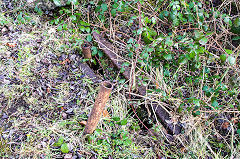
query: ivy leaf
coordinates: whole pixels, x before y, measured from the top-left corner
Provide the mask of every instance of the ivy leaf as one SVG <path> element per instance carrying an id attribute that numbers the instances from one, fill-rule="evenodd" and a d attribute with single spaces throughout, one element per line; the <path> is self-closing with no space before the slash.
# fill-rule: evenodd
<path id="1" fill-rule="evenodd" d="M 92 40 L 92 36 L 90 35 L 89 34 L 86 38 L 88 42 L 91 42 Z"/>
<path id="2" fill-rule="evenodd" d="M 225 50 L 227 54 L 232 54 L 232 50 L 226 49 Z"/>
<path id="3" fill-rule="evenodd" d="M 156 24 L 156 18 L 154 17 L 153 16 L 151 20 L 153 24 Z"/>
<path id="4" fill-rule="evenodd" d="M 133 43 L 134 41 L 134 39 L 132 38 L 128 38 L 130 39 L 126 42 L 129 43 Z"/>
<path id="5" fill-rule="evenodd" d="M 58 31 L 62 31 L 62 25 L 59 25 L 57 29 Z"/>
<path id="6" fill-rule="evenodd" d="M 142 29 L 138 29 L 137 31 L 137 35 L 140 35 L 142 33 Z"/>
<path id="7" fill-rule="evenodd" d="M 68 153 L 69 151 L 69 149 L 67 143 L 63 143 L 61 146 L 61 148 L 60 148 L 63 153 Z"/>
<path id="8" fill-rule="evenodd" d="M 231 39 L 235 41 L 240 40 L 240 36 L 236 36 Z"/>
<path id="9" fill-rule="evenodd" d="M 220 57 L 221 62 L 225 62 L 227 57 L 226 58 L 226 54 L 221 54 Z"/>
<path id="10" fill-rule="evenodd" d="M 116 15 L 116 9 L 112 9 L 111 12 L 112 16 L 115 17 Z"/>
<path id="11" fill-rule="evenodd" d="M 92 54 L 94 57 L 97 53 L 97 47 L 93 46 L 92 45 L 91 51 L 92 49 Z"/>
<path id="12" fill-rule="evenodd" d="M 123 143 L 124 145 L 128 146 L 132 144 L 132 141 L 130 139 L 126 139 Z"/>
<path id="13" fill-rule="evenodd" d="M 115 121 L 119 121 L 120 119 L 120 117 L 113 117 L 112 119 Z"/>
<path id="14" fill-rule="evenodd" d="M 172 55 L 170 54 L 166 54 L 163 56 L 165 60 L 172 60 Z"/>
<path id="15" fill-rule="evenodd" d="M 102 12 L 103 12 L 107 11 L 108 7 L 106 3 L 103 3 L 101 6 Z"/>
<path id="16" fill-rule="evenodd" d="M 116 4 L 115 2 L 112 6 L 112 8 L 116 9 L 118 6 L 117 2 Z"/>
<path id="17" fill-rule="evenodd" d="M 68 2 L 70 2 L 75 5 L 79 4 L 78 3 L 78 1 L 76 0 L 68 0 Z"/>
<path id="18" fill-rule="evenodd" d="M 240 129 L 237 129 L 237 132 L 240 136 Z"/>
<path id="19" fill-rule="evenodd" d="M 85 29 L 89 34 L 90 30 L 90 27 L 86 27 Z"/>
<path id="20" fill-rule="evenodd" d="M 85 31 L 85 27 L 84 26 L 80 26 L 80 30 L 84 32 Z"/>
<path id="21" fill-rule="evenodd" d="M 212 102 L 212 106 L 216 108 L 217 106 L 218 108 L 218 104 L 217 100 L 213 100 Z"/>
<path id="22" fill-rule="evenodd" d="M 59 137 L 58 141 L 52 145 L 58 147 L 62 145 L 64 140 L 65 139 L 61 136 L 62 137 Z"/>
<path id="23" fill-rule="evenodd" d="M 126 125 L 127 123 L 127 119 L 124 119 L 122 120 L 116 124 L 120 125 Z"/>
<path id="24" fill-rule="evenodd" d="M 230 65 L 234 65 L 236 61 L 236 60 L 233 56 L 229 56 L 228 59 L 228 61 Z"/>
<path id="25" fill-rule="evenodd" d="M 197 30 L 195 30 L 194 33 L 196 39 L 199 39 L 203 34 L 203 33 Z"/>
<path id="26" fill-rule="evenodd" d="M 71 15 L 70 18 L 70 19 L 74 21 L 78 18 L 74 15 Z"/>
<path id="27" fill-rule="evenodd" d="M 61 6 L 61 4 L 60 0 L 53 0 L 54 4 L 57 6 Z"/>
<path id="28" fill-rule="evenodd" d="M 202 45 L 206 45 L 208 41 L 208 38 L 205 37 L 201 39 L 200 38 L 199 43 Z"/>
<path id="29" fill-rule="evenodd" d="M 168 38 L 167 36 L 165 44 L 169 46 L 173 46 L 173 40 L 171 40 L 169 36 Z"/>

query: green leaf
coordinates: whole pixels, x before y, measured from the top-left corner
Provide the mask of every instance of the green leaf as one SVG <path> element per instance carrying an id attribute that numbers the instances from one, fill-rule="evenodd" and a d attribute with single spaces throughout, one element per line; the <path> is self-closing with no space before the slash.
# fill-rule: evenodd
<path id="1" fill-rule="evenodd" d="M 125 69 L 126 68 L 122 67 L 121 66 L 120 73 L 124 73 Z"/>
<path id="2" fill-rule="evenodd" d="M 165 60 L 172 60 L 172 55 L 170 54 L 166 54 L 163 56 Z"/>
<path id="3" fill-rule="evenodd" d="M 115 17 L 116 15 L 116 9 L 112 9 L 111 12 L 112 16 Z"/>
<path id="4" fill-rule="evenodd" d="M 93 46 L 91 47 L 92 53 L 92 54 L 94 57 L 97 53 L 97 47 Z"/>
<path id="5" fill-rule="evenodd" d="M 108 5 L 105 3 L 104 2 L 101 6 L 102 12 L 104 12 L 108 10 Z"/>
<path id="6" fill-rule="evenodd" d="M 204 86 L 203 89 L 203 91 L 207 92 L 209 90 L 208 86 Z"/>
<path id="7" fill-rule="evenodd" d="M 78 3 L 78 0 L 68 0 L 68 2 L 70 2 L 75 5 L 79 4 Z"/>
<path id="8" fill-rule="evenodd" d="M 227 15 L 224 19 L 224 22 L 230 25 L 231 26 L 232 26 L 232 22 L 228 16 Z"/>
<path id="9" fill-rule="evenodd" d="M 132 141 L 130 139 L 126 139 L 123 143 L 124 145 L 128 146 L 132 144 Z"/>
<path id="10" fill-rule="evenodd" d="M 71 15 L 70 18 L 70 19 L 74 21 L 78 18 L 74 15 Z"/>
<path id="11" fill-rule="evenodd" d="M 63 143 L 61 146 L 61 148 L 60 148 L 63 153 L 68 153 L 69 151 L 69 149 L 67 143 Z"/>
<path id="12" fill-rule="evenodd" d="M 101 57 L 103 57 L 103 53 L 100 49 L 98 52 L 98 56 Z"/>
<path id="13" fill-rule="evenodd" d="M 229 56 L 228 59 L 228 61 L 230 65 L 234 65 L 236 61 L 236 60 L 233 56 Z"/>
<path id="14" fill-rule="evenodd" d="M 86 27 L 85 29 L 87 32 L 88 34 L 91 30 L 90 27 Z"/>
<path id="15" fill-rule="evenodd" d="M 240 129 L 237 129 L 237 132 L 240 136 Z"/>
<path id="16" fill-rule="evenodd" d="M 151 20 L 153 24 L 156 24 L 156 18 L 154 17 L 153 16 Z"/>
<path id="17" fill-rule="evenodd" d="M 138 29 L 137 31 L 137 35 L 141 34 L 142 33 L 142 29 Z"/>
<path id="18" fill-rule="evenodd" d="M 88 42 L 91 42 L 92 40 L 92 36 L 90 35 L 89 34 L 86 38 Z"/>
<path id="19" fill-rule="evenodd" d="M 63 24 L 62 27 L 63 25 L 63 30 L 67 30 L 67 24 Z"/>
<path id="20" fill-rule="evenodd" d="M 57 29 L 58 31 L 62 31 L 62 25 L 59 25 Z"/>
<path id="21" fill-rule="evenodd" d="M 171 40 L 169 36 L 168 38 L 167 36 L 165 44 L 169 46 L 173 46 L 173 40 Z"/>
<path id="22" fill-rule="evenodd" d="M 199 39 L 203 34 L 203 33 L 197 30 L 195 30 L 194 33 L 196 39 Z"/>
<path id="23" fill-rule="evenodd" d="M 53 0 L 54 4 L 57 6 L 61 6 L 61 0 Z"/>
<path id="24" fill-rule="evenodd" d="M 115 2 L 112 6 L 112 8 L 116 9 L 118 6 L 117 2 L 116 4 Z"/>
<path id="25" fill-rule="evenodd" d="M 134 41 L 134 39 L 132 38 L 128 38 L 130 39 L 126 42 L 129 43 L 133 43 Z"/>
<path id="26" fill-rule="evenodd" d="M 221 54 L 220 57 L 220 59 L 222 63 L 226 61 L 227 57 L 226 54 Z"/>
<path id="27" fill-rule="evenodd" d="M 213 100 L 211 105 L 214 107 L 218 107 L 218 103 L 216 99 L 214 100 Z"/>
<path id="28" fill-rule="evenodd" d="M 240 40 L 240 36 L 236 36 L 231 39 L 234 41 Z"/>
<path id="29" fill-rule="evenodd" d="M 83 26 L 81 26 L 79 27 L 82 32 L 86 31 L 85 30 L 85 27 Z"/>
<path id="30" fill-rule="evenodd" d="M 231 28 L 231 32 L 235 33 L 236 34 L 240 34 L 240 17 L 239 17 L 235 19 Z"/>
<path id="31" fill-rule="evenodd" d="M 64 140 L 65 139 L 61 136 L 62 137 L 59 137 L 58 141 L 52 145 L 58 147 L 62 145 Z"/>
<path id="32" fill-rule="evenodd" d="M 188 60 L 185 56 L 181 56 L 183 57 L 180 57 L 178 61 L 180 65 L 181 64 L 184 65 L 185 64 L 189 61 Z"/>
<path id="33" fill-rule="evenodd" d="M 227 54 L 232 54 L 232 50 L 226 49 L 225 50 Z"/>
<path id="34" fill-rule="evenodd" d="M 207 41 L 208 43 L 208 38 L 205 37 L 200 40 L 199 41 L 200 44 L 205 45 L 206 45 Z"/>
<path id="35" fill-rule="evenodd" d="M 116 124 L 120 125 L 126 125 L 127 123 L 127 119 L 124 119 L 122 120 Z"/>
<path id="36" fill-rule="evenodd" d="M 119 121 L 120 119 L 120 117 L 113 117 L 112 119 L 115 121 Z"/>

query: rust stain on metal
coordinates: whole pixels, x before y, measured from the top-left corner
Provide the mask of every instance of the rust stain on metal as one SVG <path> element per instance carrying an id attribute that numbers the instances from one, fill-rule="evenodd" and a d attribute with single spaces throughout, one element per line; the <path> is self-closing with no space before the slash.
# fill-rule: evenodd
<path id="1" fill-rule="evenodd" d="M 86 42 L 82 44 L 82 51 L 85 59 L 91 59 L 92 58 L 91 53 L 91 44 L 90 43 L 86 43 Z"/>
<path id="2" fill-rule="evenodd" d="M 92 134 L 96 128 L 99 121 L 102 115 L 102 113 L 107 102 L 109 98 L 109 96 L 112 90 L 113 86 L 110 82 L 106 81 L 105 81 L 101 83 L 100 89 L 97 96 L 95 101 L 94 106 L 88 119 L 87 124 L 84 130 L 84 133 L 82 134 Z"/>

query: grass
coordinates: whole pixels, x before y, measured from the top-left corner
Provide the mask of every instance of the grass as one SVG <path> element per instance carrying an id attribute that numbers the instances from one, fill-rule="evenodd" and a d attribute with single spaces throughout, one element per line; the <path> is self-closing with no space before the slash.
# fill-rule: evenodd
<path id="1" fill-rule="evenodd" d="M 201 21 L 201 16 L 194 20 L 191 27 L 200 32 L 189 31 L 183 24 L 185 20 L 180 18 L 180 27 L 170 16 L 161 18 L 161 14 L 168 10 L 170 15 L 181 3 L 177 0 L 170 3 L 163 3 L 157 10 L 152 2 L 132 3 L 121 0 L 121 6 L 115 7 L 104 2 L 92 2 L 91 4 L 94 9 L 89 13 L 86 8 L 87 2 L 74 5 L 56 13 L 55 18 L 38 11 L 38 13 L 26 7 L 22 1 L 18 3 L 13 2 L 14 9 L 5 10 L 4 2 L 0 1 L 2 13 L 0 13 L 0 42 L 0 85 L 0 118 L 0 157 L 5 158 L 61 158 L 68 154 L 84 158 L 159 158 L 163 157 L 176 158 L 240 158 L 238 153 L 240 149 L 239 142 L 240 129 L 239 120 L 239 57 L 239 43 L 237 47 L 232 40 L 232 36 L 238 36 L 231 33 L 228 21 L 239 16 L 239 10 L 232 16 L 226 13 L 226 8 L 237 6 L 235 0 L 228 3 L 224 2 L 218 7 L 220 16 L 212 19 L 210 10 L 204 9 L 205 20 Z M 104 78 L 113 81 L 117 81 L 107 104 L 105 114 L 101 119 L 94 134 L 86 136 L 82 135 L 84 127 L 81 123 L 87 119 L 95 100 L 99 87 L 85 76 L 78 67 L 78 63 L 83 61 L 80 49 L 82 42 L 87 40 L 92 42 L 94 47 L 93 53 L 97 59 L 93 63 L 102 62 L 96 72 L 104 71 Z M 136 64 L 135 76 L 141 79 L 148 89 L 146 96 L 137 95 L 134 91 L 137 84 L 133 82 L 133 91 L 129 92 L 130 82 L 123 80 L 117 70 L 113 69 L 110 62 L 92 39 L 91 34 L 93 30 L 104 30 L 126 61 L 132 67 Z M 158 102 L 171 113 L 171 122 L 181 121 L 183 128 L 182 134 L 174 136 L 168 134 L 157 118 L 150 101 Z M 143 25 L 142 40 L 139 44 L 138 19 L 142 11 Z M 136 109 L 140 118 L 148 126 L 149 132 L 142 126 L 132 110 L 131 105 Z M 205 31 L 203 26 L 193 26 L 201 22 L 211 29 Z M 203 8 L 208 8 L 207 2 L 205 1 L 199 11 Z M 3 33 L 3 28 L 9 28 L 8 34 Z M 133 39 L 120 38 L 126 34 Z M 111 12 L 111 17 L 106 9 L 106 3 Z M 129 94 L 134 95 L 134 99 L 128 100 Z M 188 0 L 186 8 L 192 5 Z M 128 33 L 124 27 L 131 29 Z M 194 52 L 188 52 L 191 48 Z M 226 56 L 225 61 L 222 55 Z M 193 59 L 193 55 L 198 54 Z M 160 16 L 151 16 L 156 14 Z M 179 11 L 184 14 L 183 10 Z"/>

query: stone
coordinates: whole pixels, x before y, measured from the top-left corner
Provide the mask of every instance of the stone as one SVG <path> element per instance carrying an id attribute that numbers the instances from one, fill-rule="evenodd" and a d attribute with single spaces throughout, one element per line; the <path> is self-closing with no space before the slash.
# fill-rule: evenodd
<path id="1" fill-rule="evenodd" d="M 8 115 L 4 113 L 2 116 L 2 119 L 8 119 Z"/>

